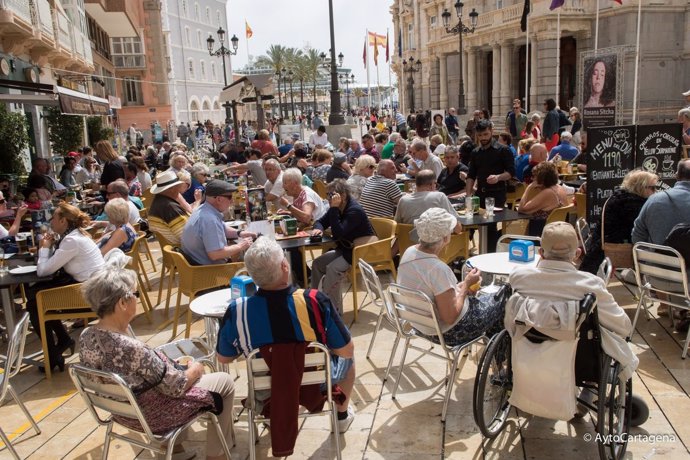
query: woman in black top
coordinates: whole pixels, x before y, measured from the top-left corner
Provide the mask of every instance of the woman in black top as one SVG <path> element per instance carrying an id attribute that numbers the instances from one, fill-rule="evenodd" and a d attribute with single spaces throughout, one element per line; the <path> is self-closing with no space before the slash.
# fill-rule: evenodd
<path id="1" fill-rule="evenodd" d="M 124 168 L 117 154 L 108 140 L 101 140 L 96 144 L 95 149 L 98 158 L 102 164 L 102 173 L 100 178 L 101 192 L 104 193 L 108 184 L 118 179 L 125 179 L 125 175 Z"/>

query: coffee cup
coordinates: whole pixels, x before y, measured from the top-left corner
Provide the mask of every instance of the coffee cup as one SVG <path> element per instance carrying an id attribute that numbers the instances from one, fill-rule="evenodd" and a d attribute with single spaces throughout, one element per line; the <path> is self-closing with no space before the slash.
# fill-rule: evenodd
<path id="1" fill-rule="evenodd" d="M 194 360 L 193 356 L 184 355 L 179 357 L 174 361 L 183 366 L 189 366 Z"/>

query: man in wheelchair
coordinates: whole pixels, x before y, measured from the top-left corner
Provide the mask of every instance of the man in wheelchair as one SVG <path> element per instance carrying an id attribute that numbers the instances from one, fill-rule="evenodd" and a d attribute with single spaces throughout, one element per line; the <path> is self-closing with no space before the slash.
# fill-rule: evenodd
<path id="1" fill-rule="evenodd" d="M 592 274 L 578 270 L 573 263 L 579 256 L 578 239 L 574 228 L 566 222 L 555 222 L 545 226 L 542 235 L 540 254 L 542 258 L 536 267 L 521 267 L 511 273 L 509 281 L 514 293 L 506 308 L 505 324 L 513 339 L 513 382 L 517 385 L 521 368 L 533 383 L 537 379 L 534 358 L 543 372 L 543 380 L 550 379 L 552 386 L 544 382 L 547 394 L 537 394 L 540 383 L 522 386 L 530 394 L 524 395 L 528 400 L 532 395 L 536 400 L 536 407 L 530 402 L 528 408 L 522 408 L 536 415 L 568 420 L 574 415 L 574 399 L 571 395 L 575 381 L 575 350 L 578 350 L 578 371 L 582 362 L 587 362 L 589 357 L 581 354 L 590 354 L 593 365 L 597 360 L 597 355 L 592 348 L 577 347 L 578 312 L 580 301 L 587 293 L 592 293 L 596 299 L 601 348 L 605 353 L 619 363 L 620 378 L 625 382 L 631 377 L 639 362 L 626 341 L 633 331 L 630 319 L 608 291 L 603 280 Z M 555 333 L 557 341 L 551 342 L 545 347 L 525 339 L 516 348 L 515 331 L 520 329 L 521 320 L 516 321 L 516 315 L 528 316 L 530 323 L 561 330 Z M 520 407 L 517 403 L 519 388 L 514 387 L 510 402 Z"/>

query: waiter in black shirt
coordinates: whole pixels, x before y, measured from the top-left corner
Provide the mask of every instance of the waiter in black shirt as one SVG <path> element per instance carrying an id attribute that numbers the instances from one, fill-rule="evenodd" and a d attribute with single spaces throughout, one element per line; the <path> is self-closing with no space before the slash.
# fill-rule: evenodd
<path id="1" fill-rule="evenodd" d="M 493 137 L 492 126 L 489 120 L 481 119 L 476 126 L 476 134 L 479 146 L 473 151 L 469 166 L 469 170 L 466 182 L 466 196 L 473 196 L 475 181 L 477 185 L 477 194 L 480 198 L 480 207 L 485 208 L 485 197 L 494 197 L 496 208 L 503 208 L 506 200 L 507 183 L 515 174 L 515 167 L 512 154 L 508 148 L 498 143 Z M 488 235 L 487 248 L 493 252 L 499 235 L 496 224 L 488 225 Z"/>

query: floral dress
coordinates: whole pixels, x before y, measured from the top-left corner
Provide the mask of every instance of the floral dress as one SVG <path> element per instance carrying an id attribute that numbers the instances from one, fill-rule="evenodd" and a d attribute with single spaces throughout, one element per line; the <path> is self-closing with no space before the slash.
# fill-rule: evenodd
<path id="1" fill-rule="evenodd" d="M 83 365 L 95 369 L 118 374 L 130 387 L 136 397 L 145 419 L 154 434 L 161 434 L 186 423 L 195 417 L 201 411 L 212 410 L 217 406 L 214 396 L 208 390 L 194 386 L 186 390 L 187 378 L 184 370 L 179 369 L 162 354 L 152 349 L 142 342 L 125 335 L 96 327 L 88 327 L 80 335 L 80 360 Z M 114 415 L 116 421 L 129 428 L 141 431 L 141 426 L 137 420 Z"/>

